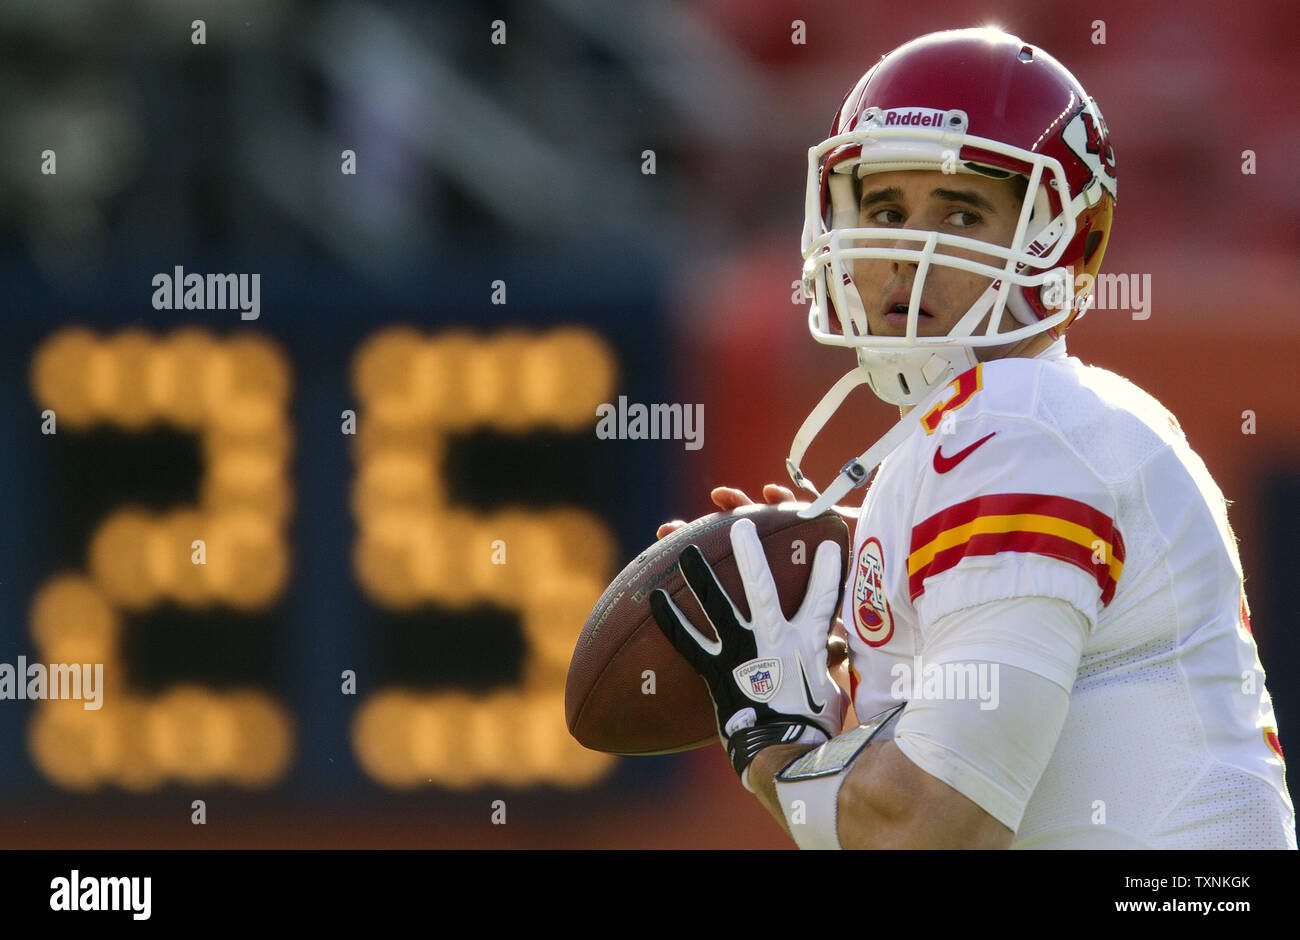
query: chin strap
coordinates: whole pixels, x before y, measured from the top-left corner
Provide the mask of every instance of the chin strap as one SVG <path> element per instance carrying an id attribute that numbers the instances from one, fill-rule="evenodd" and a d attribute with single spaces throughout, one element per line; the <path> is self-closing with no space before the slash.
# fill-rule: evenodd
<path id="1" fill-rule="evenodd" d="M 823 494 L 801 473 L 800 464 L 810 444 L 853 389 L 869 380 L 869 371 L 858 366 L 835 383 L 804 421 L 796 434 L 786 463 L 789 475 L 796 486 L 813 493 L 816 498 L 812 504 L 797 513 L 802 518 L 811 519 L 829 510 L 853 489 L 864 484 L 878 465 L 907 438 L 913 429 L 915 419 L 904 417 L 866 451 L 846 464 Z"/>

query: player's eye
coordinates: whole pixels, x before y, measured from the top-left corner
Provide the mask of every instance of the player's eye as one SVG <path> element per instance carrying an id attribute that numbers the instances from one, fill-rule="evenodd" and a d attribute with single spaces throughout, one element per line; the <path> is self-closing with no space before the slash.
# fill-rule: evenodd
<path id="1" fill-rule="evenodd" d="M 864 215 L 866 219 L 877 225 L 884 226 L 901 224 L 904 219 L 902 213 L 895 209 L 891 208 L 884 208 L 869 213 L 864 209 Z"/>
<path id="2" fill-rule="evenodd" d="M 969 210 L 959 210 L 950 214 L 945 221 L 945 223 L 959 228 L 970 228 L 980 223 L 982 219 L 978 214 Z"/>

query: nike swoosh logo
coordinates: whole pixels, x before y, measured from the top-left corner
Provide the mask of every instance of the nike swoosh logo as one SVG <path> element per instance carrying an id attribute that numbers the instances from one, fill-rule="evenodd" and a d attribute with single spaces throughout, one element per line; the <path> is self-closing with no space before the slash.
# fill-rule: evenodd
<path id="1" fill-rule="evenodd" d="M 821 714 L 825 707 L 825 703 L 816 701 L 813 696 L 811 690 L 802 662 L 801 657 L 797 657 L 797 663 L 803 687 L 805 698 L 809 706 L 814 714 Z"/>
<path id="2" fill-rule="evenodd" d="M 951 456 L 943 456 L 941 446 L 936 449 L 933 460 L 934 471 L 941 474 L 950 471 L 979 447 L 993 437 L 998 432 L 991 433 Z"/>

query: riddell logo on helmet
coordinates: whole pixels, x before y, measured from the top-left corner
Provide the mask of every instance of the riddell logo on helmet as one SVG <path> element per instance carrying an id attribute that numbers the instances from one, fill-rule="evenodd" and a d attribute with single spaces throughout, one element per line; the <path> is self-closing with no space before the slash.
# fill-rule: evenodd
<path id="1" fill-rule="evenodd" d="M 883 127 L 902 127 L 906 126 L 927 127 L 937 127 L 941 126 L 946 112 L 940 110 L 923 108 L 912 108 L 910 109 L 892 109 L 884 111 L 880 122 Z"/>

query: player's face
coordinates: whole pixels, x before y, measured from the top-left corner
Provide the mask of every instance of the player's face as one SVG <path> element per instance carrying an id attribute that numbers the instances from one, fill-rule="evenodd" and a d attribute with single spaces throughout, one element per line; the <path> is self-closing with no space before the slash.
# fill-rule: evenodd
<path id="1" fill-rule="evenodd" d="M 967 174 L 946 174 L 936 171 L 899 171 L 867 175 L 861 182 L 859 226 L 931 231 L 968 237 L 1007 247 L 1011 242 L 1021 209 L 1020 190 L 1012 180 L 998 180 Z M 917 265 L 894 260 L 860 259 L 853 264 L 853 277 L 866 309 L 871 333 L 878 335 L 905 335 L 907 311 Z M 992 282 L 991 278 L 932 263 L 925 280 L 917 329 L 918 335 L 945 335 Z M 1001 267 L 1004 261 L 975 250 L 940 248 L 938 252 Z M 891 247 L 916 250 L 924 246 L 920 241 L 903 239 L 886 241 L 872 240 L 862 243 L 874 247 Z M 1015 321 L 1007 310 L 1001 328 L 1006 328 Z"/>

